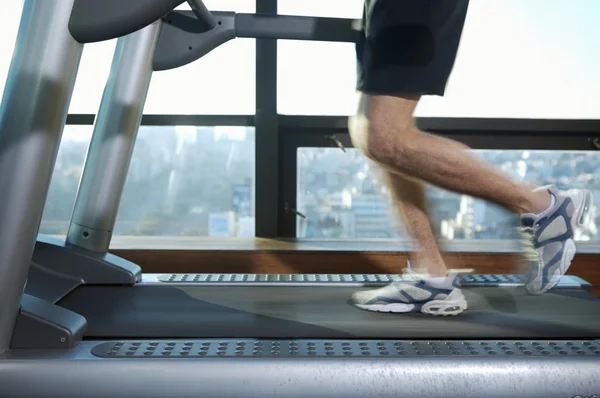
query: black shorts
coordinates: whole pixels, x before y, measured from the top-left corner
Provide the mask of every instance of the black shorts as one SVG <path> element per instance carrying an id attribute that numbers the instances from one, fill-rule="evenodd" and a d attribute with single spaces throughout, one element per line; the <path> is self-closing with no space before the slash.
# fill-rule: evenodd
<path id="1" fill-rule="evenodd" d="M 443 95 L 454 64 L 467 12 L 469 0 L 365 0 L 361 33 L 356 46 L 358 71 L 357 72 L 357 90 L 367 94 L 379 95 L 419 94 L 424 95 Z"/>

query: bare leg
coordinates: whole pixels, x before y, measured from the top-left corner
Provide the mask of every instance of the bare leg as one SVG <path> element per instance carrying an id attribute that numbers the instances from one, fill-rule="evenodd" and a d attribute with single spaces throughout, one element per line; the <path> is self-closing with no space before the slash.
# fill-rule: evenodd
<path id="1" fill-rule="evenodd" d="M 416 272 L 433 276 L 443 276 L 447 274 L 447 269 L 430 222 L 427 209 L 427 204 L 423 182 L 417 179 L 412 178 L 384 165 L 382 171 L 384 182 L 390 189 L 394 201 L 398 208 L 408 230 L 416 245 L 415 250 L 409 252 L 408 256 L 412 269 Z M 350 130 L 354 145 L 365 152 L 365 145 L 360 144 L 366 136 L 368 126 L 364 123 L 365 119 L 361 116 L 365 113 L 366 98 L 362 95 L 357 118 L 351 118 Z"/>
<path id="2" fill-rule="evenodd" d="M 419 181 L 405 176 L 401 174 L 385 170 L 385 174 L 387 185 L 391 188 L 392 196 L 396 202 L 407 227 L 417 246 L 415 250 L 410 252 L 408 256 L 412 269 L 416 272 L 433 276 L 445 276 L 447 273 L 447 269 L 435 236 L 430 224 L 430 220 L 428 216 L 427 207 L 423 183 Z"/>
<path id="3" fill-rule="evenodd" d="M 469 153 L 466 146 L 448 139 L 427 134 L 419 130 L 412 115 L 418 100 L 418 96 L 395 97 L 391 96 L 375 96 L 363 95 L 358 114 L 351 122 L 351 134 L 354 145 L 359 148 L 370 158 L 391 171 L 405 174 L 452 191 L 483 199 L 497 204 L 515 213 L 540 213 L 549 207 L 551 200 L 549 193 L 542 191 L 533 192 L 532 187 L 512 180 L 505 175 Z"/>
<path id="4" fill-rule="evenodd" d="M 428 217 L 423 181 L 457 192 L 485 199 L 498 204 L 516 213 L 538 213 L 550 206 L 550 195 L 545 192 L 533 192 L 532 187 L 514 181 L 470 154 L 467 147 L 455 141 L 427 134 L 417 129 L 413 114 L 418 98 L 413 96 L 408 98 L 362 95 L 357 116 L 350 119 L 350 131 L 354 146 L 383 167 L 387 182 L 411 235 L 416 242 L 417 249 L 409 254 L 409 259 L 416 272 L 437 276 L 446 275 L 447 269 Z"/>

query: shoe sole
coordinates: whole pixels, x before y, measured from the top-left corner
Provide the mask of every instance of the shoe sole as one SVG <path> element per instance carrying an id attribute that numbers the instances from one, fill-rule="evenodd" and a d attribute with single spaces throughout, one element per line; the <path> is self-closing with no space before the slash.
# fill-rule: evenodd
<path id="1" fill-rule="evenodd" d="M 534 287 L 541 283 L 543 272 L 543 268 L 539 268 L 536 276 L 534 280 L 526 285 L 526 291 L 532 295 L 540 295 L 546 292 L 556 286 L 562 276 L 566 274 L 576 254 L 576 245 L 573 239 L 569 239 L 564 243 L 563 253 L 558 267 L 551 276 L 548 284 L 539 290 Z M 593 198 L 590 191 L 585 190 L 581 190 L 575 192 L 570 195 L 575 208 L 571 223 L 573 229 L 582 227 L 587 223 Z"/>
<path id="2" fill-rule="evenodd" d="M 464 296 L 460 290 L 454 290 L 445 300 L 434 300 L 421 304 L 394 303 L 386 304 L 371 304 L 367 305 L 363 304 L 353 304 L 357 307 L 361 309 L 374 312 L 391 313 L 399 313 L 420 312 L 424 314 L 436 316 L 455 316 L 465 311 L 468 307 Z"/>

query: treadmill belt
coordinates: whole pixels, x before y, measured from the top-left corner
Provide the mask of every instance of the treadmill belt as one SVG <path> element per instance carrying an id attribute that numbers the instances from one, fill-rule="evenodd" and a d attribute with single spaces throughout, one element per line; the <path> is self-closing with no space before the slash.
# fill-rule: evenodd
<path id="1" fill-rule="evenodd" d="M 139 285 L 135 287 L 81 286 L 57 304 L 84 316 L 88 321 L 87 338 L 327 338 L 350 339 L 354 338 L 441 339 L 561 339 L 598 338 L 600 334 L 600 301 L 583 290 L 555 290 L 540 296 L 529 296 L 521 288 L 483 287 L 463 289 L 469 306 L 468 310 L 455 317 L 439 317 L 417 313 L 403 314 L 377 313 L 361 310 L 349 304 L 348 299 L 357 288 L 334 287 L 230 287 Z"/>

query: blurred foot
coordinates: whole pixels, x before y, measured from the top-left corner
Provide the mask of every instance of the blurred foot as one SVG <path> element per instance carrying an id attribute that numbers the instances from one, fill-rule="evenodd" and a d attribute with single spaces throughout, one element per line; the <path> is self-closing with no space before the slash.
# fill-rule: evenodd
<path id="1" fill-rule="evenodd" d="M 553 288 L 567 271 L 576 253 L 576 247 L 574 241 L 574 230 L 586 223 L 592 201 L 592 194 L 586 190 L 576 190 L 560 191 L 553 187 L 542 187 L 537 190 L 546 190 L 550 193 L 552 201 L 550 207 L 540 214 L 525 214 L 521 216 L 524 256 L 526 264 L 531 269 L 530 274 L 525 286 L 527 293 L 534 295 L 539 295 Z"/>

